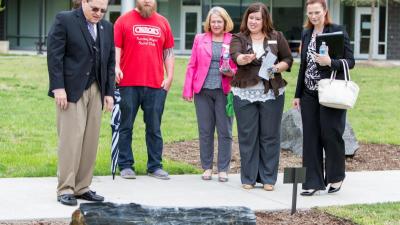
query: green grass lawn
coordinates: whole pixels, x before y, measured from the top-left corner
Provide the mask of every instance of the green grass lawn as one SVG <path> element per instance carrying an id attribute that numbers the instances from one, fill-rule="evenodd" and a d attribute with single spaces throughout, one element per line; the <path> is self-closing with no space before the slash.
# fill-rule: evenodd
<path id="1" fill-rule="evenodd" d="M 56 145 L 55 108 L 53 99 L 47 97 L 48 81 L 46 58 L 40 57 L 16 57 L 0 57 L 0 140 L 0 177 L 56 176 Z M 182 75 L 185 69 L 186 61 L 178 59 L 176 69 L 177 78 L 167 100 L 162 126 L 164 141 L 169 143 L 197 138 L 196 120 L 193 107 L 181 100 Z M 105 175 L 110 174 L 110 157 L 111 131 L 109 123 L 111 113 L 105 113 L 102 120 L 102 124 L 99 148 L 95 172 L 96 175 Z M 144 139 L 144 125 L 141 112 L 134 127 L 134 138 L 133 142 L 137 173 L 145 174 L 147 157 Z M 200 172 L 195 168 L 187 164 L 164 159 L 164 166 L 171 174 L 196 173 Z"/>
<path id="2" fill-rule="evenodd" d="M 329 213 L 339 217 L 348 219 L 359 225 L 400 225 L 400 202 L 392 202 L 390 203 L 384 203 L 367 205 L 365 204 L 358 204 L 345 206 L 335 207 L 320 208 L 318 209 Z"/>
<path id="3" fill-rule="evenodd" d="M 56 172 L 56 142 L 55 109 L 53 100 L 47 96 L 48 78 L 45 57 L 20 56 L 2 56 L 0 60 L 0 165 L 0 177 L 54 176 Z M 398 95 L 400 91 L 400 76 L 398 68 L 374 68 L 357 67 L 352 72 L 352 77 L 360 86 L 361 92 L 355 109 L 348 111 L 349 119 L 359 140 L 364 142 L 377 143 L 400 144 L 400 106 L 400 99 Z M 197 138 L 197 127 L 193 104 L 185 102 L 181 99 L 181 93 L 187 61 L 186 59 L 177 59 L 174 83 L 167 99 L 162 128 L 164 140 L 167 143 L 189 140 Z M 110 174 L 110 139 L 111 133 L 109 123 L 110 113 L 105 113 L 103 117 L 98 156 L 95 173 L 97 175 L 105 175 Z M 146 150 L 144 139 L 144 124 L 140 113 L 135 124 L 133 144 L 138 174 L 145 174 Z M 186 164 L 165 159 L 164 165 L 172 174 L 193 173 L 200 171 Z M 285 110 L 289 109 L 294 91 L 296 80 L 298 65 L 294 64 L 291 73 L 283 74 L 289 83 L 286 96 Z"/>
<path id="4" fill-rule="evenodd" d="M 23 177 L 56 176 L 56 142 L 55 109 L 53 100 L 47 96 L 48 80 L 46 65 L 46 59 L 42 57 L 20 56 L 1 56 L 0 61 L 0 177 Z M 375 68 L 358 66 L 352 72 L 352 77 L 360 86 L 361 92 L 355 109 L 349 111 L 348 115 L 357 137 L 361 141 L 371 143 L 384 143 L 400 145 L 400 106 L 400 70 L 396 68 Z M 174 84 L 168 96 L 163 121 L 163 136 L 166 143 L 188 140 L 197 138 L 197 127 L 193 105 L 181 100 L 181 93 L 187 60 L 177 58 Z M 323 210 L 342 217 L 348 218 L 360 224 L 399 224 L 400 202 L 374 205 L 358 205 L 335 208 L 331 207 Z M 106 113 L 103 117 L 97 162 L 95 171 L 96 175 L 110 175 L 110 140 L 111 133 L 109 124 L 110 114 Z M 146 151 L 144 139 L 144 126 L 141 113 L 135 123 L 133 143 L 137 170 L 138 174 L 145 174 Z M 164 166 L 171 174 L 198 173 L 198 169 L 183 163 L 164 159 Z M 285 110 L 289 109 L 294 91 L 298 68 L 297 63 L 293 68 L 291 73 L 283 74 L 289 83 L 286 96 Z"/>

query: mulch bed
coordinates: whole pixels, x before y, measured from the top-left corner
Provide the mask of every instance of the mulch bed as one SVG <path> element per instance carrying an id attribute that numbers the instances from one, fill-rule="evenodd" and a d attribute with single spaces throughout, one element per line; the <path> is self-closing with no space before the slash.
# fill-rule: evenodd
<path id="1" fill-rule="evenodd" d="M 299 210 L 293 215 L 290 214 L 290 211 L 278 211 L 256 212 L 257 221 L 257 225 L 354 225 L 356 224 L 345 219 L 339 218 L 323 212 L 314 209 L 308 210 Z M 65 220 L 38 220 L 36 221 L 20 221 L 0 222 L 0 225 L 69 225 L 69 221 Z"/>
<path id="2" fill-rule="evenodd" d="M 70 223 L 70 221 L 66 219 L 39 219 L 41 220 L 23 221 L 15 221 L 1 222 L 0 220 L 0 225 L 69 225 Z"/>
<path id="3" fill-rule="evenodd" d="M 340 218 L 331 215 L 314 209 L 309 210 L 299 210 L 293 215 L 290 214 L 290 211 L 283 211 L 261 212 L 256 212 L 257 221 L 257 225 L 356 225 L 350 221 Z M 69 221 L 65 220 L 54 220 L 48 219 L 50 220 L 24 221 L 20 221 L 0 222 L 0 225 L 70 225 Z"/>
<path id="4" fill-rule="evenodd" d="M 290 214 L 290 211 L 283 211 L 261 212 L 256 212 L 257 221 L 257 225 L 317 225 L 355 225 L 355 223 L 345 219 L 339 218 L 324 212 L 319 211 L 315 209 L 308 210 L 299 210 L 293 215 Z"/>
<path id="5" fill-rule="evenodd" d="M 346 158 L 346 171 L 369 171 L 392 170 L 400 170 L 400 146 L 383 144 L 371 144 L 359 143 L 360 147 L 356 152 L 354 156 Z M 201 169 L 201 165 L 199 155 L 199 151 L 198 140 L 192 140 L 192 141 L 172 143 L 173 144 L 165 144 L 163 155 L 165 157 L 173 160 L 185 162 Z M 300 167 L 302 164 L 302 157 L 294 154 L 288 150 L 282 150 L 281 152 L 279 166 L 279 171 L 283 173 L 283 168 L 288 167 Z M 235 137 L 232 147 L 232 158 L 231 162 L 230 173 L 240 173 L 240 159 L 238 142 Z M 217 142 L 215 139 L 215 144 L 214 161 L 217 159 Z M 216 172 L 216 164 L 214 163 L 214 172 Z"/>

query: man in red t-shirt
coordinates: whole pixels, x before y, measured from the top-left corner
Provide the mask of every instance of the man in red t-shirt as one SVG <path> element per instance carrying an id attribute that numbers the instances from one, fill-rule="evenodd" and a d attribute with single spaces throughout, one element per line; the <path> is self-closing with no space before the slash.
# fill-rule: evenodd
<path id="1" fill-rule="evenodd" d="M 146 141 L 148 156 L 147 169 L 148 175 L 161 179 L 169 179 L 168 173 L 162 169 L 162 158 L 163 142 L 160 127 L 166 96 L 173 80 L 174 62 L 174 56 L 173 52 L 174 42 L 172 32 L 168 21 L 162 16 L 156 12 L 156 4 L 155 0 L 136 0 L 136 8 L 118 18 L 114 26 L 114 35 L 116 50 L 116 81 L 119 87 L 121 96 L 121 101 L 120 105 L 121 113 L 120 135 L 118 144 L 119 150 L 118 164 L 120 171 L 121 177 L 126 178 L 134 179 L 136 175 L 134 169 L 134 159 L 131 146 L 132 142 L 132 132 L 133 126 L 139 107 L 141 107 L 144 113 L 144 121 L 146 125 Z M 165 65 L 166 77 L 164 77 L 164 67 Z"/>

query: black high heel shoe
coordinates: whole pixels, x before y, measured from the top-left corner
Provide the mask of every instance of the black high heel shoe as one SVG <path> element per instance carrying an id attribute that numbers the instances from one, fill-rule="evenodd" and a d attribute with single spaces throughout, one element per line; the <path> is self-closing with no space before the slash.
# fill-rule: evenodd
<path id="1" fill-rule="evenodd" d="M 340 190 L 343 183 L 343 181 L 341 181 L 339 187 L 332 187 L 332 184 L 331 184 L 329 189 L 328 192 L 329 193 L 334 193 L 339 191 Z"/>
<path id="2" fill-rule="evenodd" d="M 314 194 L 319 195 L 319 191 L 321 190 L 315 189 L 311 189 L 313 190 L 304 191 L 300 193 L 300 195 L 305 196 L 313 196 Z"/>

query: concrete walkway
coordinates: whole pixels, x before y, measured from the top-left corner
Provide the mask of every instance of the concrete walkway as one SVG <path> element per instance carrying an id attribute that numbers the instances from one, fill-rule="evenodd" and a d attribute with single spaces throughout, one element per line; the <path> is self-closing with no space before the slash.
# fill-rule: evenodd
<path id="1" fill-rule="evenodd" d="M 153 206 L 185 206 L 190 207 L 211 206 L 245 206 L 255 210 L 270 210 L 291 209 L 292 184 L 282 184 L 283 175 L 279 174 L 276 190 L 272 192 L 264 191 L 260 186 L 252 190 L 242 190 L 239 175 L 230 175 L 230 181 L 226 183 L 219 183 L 214 176 L 213 181 L 202 181 L 199 175 L 177 175 L 166 181 L 160 180 L 146 176 L 140 176 L 134 180 L 127 180 L 117 177 L 114 181 L 110 176 L 94 177 L 92 188 L 105 197 L 107 201 L 117 203 L 138 203 Z M 57 202 L 55 190 L 57 182 L 56 178 L 5 178 L 0 180 L 0 221 L 15 220 L 22 220 L 58 218 L 70 218 L 72 213 L 77 207 L 64 206 Z M 298 208 L 308 208 L 318 206 L 343 205 L 357 203 L 372 203 L 394 201 L 400 201 L 400 170 L 394 171 L 348 172 L 346 179 L 340 192 L 333 194 L 324 193 L 318 196 L 308 197 L 298 196 Z"/>

